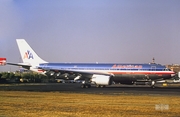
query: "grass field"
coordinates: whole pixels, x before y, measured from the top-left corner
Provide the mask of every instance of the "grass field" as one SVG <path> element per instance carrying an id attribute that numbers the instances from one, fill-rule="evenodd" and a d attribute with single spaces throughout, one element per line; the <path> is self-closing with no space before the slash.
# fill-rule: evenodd
<path id="1" fill-rule="evenodd" d="M 156 95 L 137 95 L 123 94 L 115 95 L 93 94 L 86 94 L 74 93 L 46 92 L 37 92 L 15 91 L 0 91 L 0 117 L 83 117 L 81 116 L 88 117 L 122 117 L 135 116 L 139 117 L 156 116 L 162 117 L 169 116 L 176 117 L 180 116 L 180 99 L 178 96 Z"/>

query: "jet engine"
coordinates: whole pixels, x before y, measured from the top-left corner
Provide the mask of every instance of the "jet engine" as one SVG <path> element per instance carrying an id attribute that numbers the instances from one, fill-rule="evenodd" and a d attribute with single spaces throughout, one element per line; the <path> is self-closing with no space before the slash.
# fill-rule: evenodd
<path id="1" fill-rule="evenodd" d="M 112 77 L 107 75 L 100 75 L 94 74 L 92 77 L 91 81 L 96 84 L 99 85 L 111 85 L 112 83 Z"/>

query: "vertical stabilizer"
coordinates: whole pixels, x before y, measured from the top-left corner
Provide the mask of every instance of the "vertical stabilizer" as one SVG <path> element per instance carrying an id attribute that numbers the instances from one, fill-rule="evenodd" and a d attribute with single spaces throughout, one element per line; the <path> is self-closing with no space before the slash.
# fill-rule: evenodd
<path id="1" fill-rule="evenodd" d="M 40 63 L 47 63 L 47 62 L 40 58 L 29 45 L 24 39 L 16 39 L 17 43 L 21 56 L 21 57 L 23 61 L 23 63 L 27 63 L 31 65 L 36 65 Z"/>

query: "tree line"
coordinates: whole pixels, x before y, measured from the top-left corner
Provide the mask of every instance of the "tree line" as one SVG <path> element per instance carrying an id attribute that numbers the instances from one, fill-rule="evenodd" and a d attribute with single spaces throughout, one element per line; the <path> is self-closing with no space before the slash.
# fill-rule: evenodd
<path id="1" fill-rule="evenodd" d="M 49 77 L 45 76 L 47 75 L 40 74 L 33 72 L 20 72 L 16 71 L 18 72 L 1 72 L 0 75 L 0 83 L 9 82 L 41 82 L 47 80 L 45 81 L 50 80 L 55 78 Z"/>

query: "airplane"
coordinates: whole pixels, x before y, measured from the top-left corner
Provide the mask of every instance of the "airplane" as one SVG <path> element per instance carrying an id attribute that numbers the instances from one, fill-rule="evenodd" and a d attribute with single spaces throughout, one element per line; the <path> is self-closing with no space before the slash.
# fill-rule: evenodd
<path id="1" fill-rule="evenodd" d="M 0 58 L 0 66 L 2 66 L 6 65 L 6 58 Z"/>
<path id="2" fill-rule="evenodd" d="M 63 76 L 64 79 L 72 80 L 76 81 L 78 80 L 82 80 L 84 81 L 81 85 L 82 88 L 90 88 L 92 84 L 94 84 L 98 87 L 104 87 L 108 85 L 112 85 L 114 83 L 125 84 L 129 85 L 138 84 L 147 84 L 151 86 L 153 88 L 155 87 L 155 83 L 158 81 L 169 79 L 175 76 L 175 72 L 172 71 L 165 66 L 160 64 L 152 63 L 147 63 L 143 64 L 135 63 L 52 63 L 45 61 L 38 56 L 35 52 L 24 39 L 16 39 L 21 56 L 22 57 L 23 63 L 6 63 L 10 65 L 22 66 L 22 67 L 36 72 L 41 73 L 52 76 Z"/>

